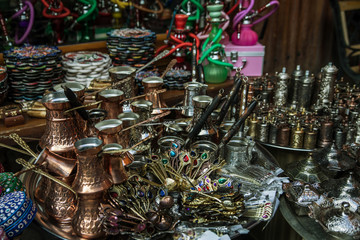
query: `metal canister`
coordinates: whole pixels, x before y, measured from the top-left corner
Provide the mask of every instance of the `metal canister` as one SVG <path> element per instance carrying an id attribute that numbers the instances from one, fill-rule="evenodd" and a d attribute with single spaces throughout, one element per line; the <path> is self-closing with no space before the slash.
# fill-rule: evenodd
<path id="1" fill-rule="evenodd" d="M 262 142 L 268 143 L 269 131 L 269 124 L 266 117 L 263 117 L 261 121 L 258 122 L 257 133 L 256 135 L 256 139 Z"/>
<path id="2" fill-rule="evenodd" d="M 281 107 L 286 105 L 288 96 L 288 82 L 290 78 L 290 76 L 286 73 L 286 69 L 285 66 L 282 70 L 282 72 L 278 74 L 278 79 L 275 92 L 274 98 L 274 102 L 277 107 Z"/>
<path id="3" fill-rule="evenodd" d="M 345 143 L 346 145 L 350 145 L 354 143 L 355 141 L 356 129 L 355 127 L 350 125 L 347 130 L 346 134 L 346 138 Z"/>
<path id="4" fill-rule="evenodd" d="M 301 65 L 297 65 L 295 70 L 294 71 L 291 76 L 289 87 L 289 96 L 288 100 L 291 105 L 292 106 L 296 108 L 297 107 L 296 103 L 299 104 L 299 97 L 301 97 L 300 93 L 299 95 L 299 91 L 301 84 L 301 78 L 303 77 L 304 73 L 301 69 Z"/>
<path id="5" fill-rule="evenodd" d="M 317 136 L 318 132 L 317 129 L 314 129 L 313 125 L 310 125 L 309 129 L 306 132 L 305 130 L 304 141 L 304 146 L 302 146 L 306 149 L 314 149 L 316 146 L 317 140 Z"/>
<path id="6" fill-rule="evenodd" d="M 269 129 L 269 135 L 268 142 L 271 144 L 276 144 L 277 134 L 279 126 L 278 125 L 275 119 L 273 119 L 270 124 Z"/>
<path id="7" fill-rule="evenodd" d="M 320 147 L 324 147 L 332 143 L 333 139 L 333 127 L 334 125 L 332 121 L 327 118 L 325 120 L 321 122 L 319 131 L 318 146 Z"/>
<path id="8" fill-rule="evenodd" d="M 298 122 L 296 128 L 293 128 L 291 132 L 290 145 L 290 147 L 295 148 L 301 148 L 303 147 L 304 137 L 304 131 L 302 127 L 301 126 L 300 122 Z"/>
<path id="9" fill-rule="evenodd" d="M 298 106 L 301 110 L 303 108 L 308 109 L 310 106 L 311 99 L 314 81 L 315 81 L 314 74 L 310 75 L 310 73 L 308 70 L 304 73 L 306 74 L 301 78 L 299 86 L 298 97 Z"/>
<path id="10" fill-rule="evenodd" d="M 317 75 L 316 73 L 315 79 L 313 93 L 311 100 L 311 103 L 312 105 L 317 103 L 318 97 L 320 90 L 321 81 L 323 73 L 323 67 L 320 72 Z"/>
<path id="11" fill-rule="evenodd" d="M 252 116 L 252 117 L 249 122 L 249 127 L 247 135 L 252 137 L 253 139 L 257 139 L 256 133 L 257 135 L 257 129 L 259 121 L 255 113 Z"/>
<path id="12" fill-rule="evenodd" d="M 356 144 L 360 144 L 360 117 L 358 118 L 357 119 L 356 123 L 356 127 L 355 142 Z"/>
<path id="13" fill-rule="evenodd" d="M 331 104 L 333 100 L 334 94 L 334 86 L 338 70 L 330 61 L 324 68 L 323 74 L 322 75 L 320 88 L 318 97 L 320 101 L 319 102 L 322 106 Z"/>
<path id="14" fill-rule="evenodd" d="M 290 128 L 288 124 L 284 122 L 282 123 L 281 123 L 277 133 L 277 137 L 276 141 L 277 145 L 284 146 L 289 146 L 290 136 Z"/>
<path id="15" fill-rule="evenodd" d="M 337 128 L 336 127 L 334 136 L 335 140 L 335 144 L 337 148 L 338 149 L 342 149 L 342 148 L 345 143 L 345 139 L 346 141 L 345 137 L 346 137 L 344 130 L 341 128 Z"/>

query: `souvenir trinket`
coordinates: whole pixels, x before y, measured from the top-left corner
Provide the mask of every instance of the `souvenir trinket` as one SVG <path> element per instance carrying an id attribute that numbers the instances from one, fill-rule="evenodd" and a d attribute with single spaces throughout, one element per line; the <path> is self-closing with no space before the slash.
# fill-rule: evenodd
<path id="1" fill-rule="evenodd" d="M 23 232 L 25 228 L 27 228 L 34 218 L 37 211 L 35 204 L 33 204 L 32 200 L 27 197 L 25 192 L 20 191 L 16 191 L 0 198 L 0 227 L 3 228 L 6 233 L 7 237 L 11 239 L 19 235 Z"/>

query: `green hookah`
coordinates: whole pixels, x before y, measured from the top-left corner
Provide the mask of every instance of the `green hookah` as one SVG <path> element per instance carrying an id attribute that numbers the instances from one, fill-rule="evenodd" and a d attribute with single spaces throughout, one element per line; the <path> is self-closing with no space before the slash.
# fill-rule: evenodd
<path id="1" fill-rule="evenodd" d="M 97 2 L 96 0 L 78 0 L 84 5 L 83 8 L 83 12 L 85 13 L 78 17 L 71 27 L 71 29 L 78 23 L 79 23 L 83 22 L 83 26 L 81 30 L 81 35 L 80 42 L 87 42 L 91 41 L 95 38 L 94 37 L 90 30 L 91 22 L 93 22 L 96 18 L 98 13 Z"/>
<path id="2" fill-rule="evenodd" d="M 223 8 L 223 4 L 217 4 L 213 5 L 208 5 L 207 8 L 211 19 L 207 20 L 212 24 L 212 29 L 208 37 L 205 41 L 202 47 L 202 55 L 199 61 L 199 65 L 207 58 L 208 64 L 204 66 L 204 70 L 205 80 L 206 83 L 222 83 L 226 81 L 229 71 L 234 66 L 230 63 L 223 61 L 225 54 L 224 48 L 220 43 L 221 37 L 223 30 L 218 26 L 226 20 L 221 18 L 221 11 Z"/>

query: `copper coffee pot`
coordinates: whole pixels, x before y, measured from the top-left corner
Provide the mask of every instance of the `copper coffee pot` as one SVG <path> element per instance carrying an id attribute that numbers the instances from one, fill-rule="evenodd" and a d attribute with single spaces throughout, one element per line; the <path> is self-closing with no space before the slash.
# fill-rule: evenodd
<path id="1" fill-rule="evenodd" d="M 94 137 L 89 138 L 85 138 L 78 141 L 74 144 L 77 157 L 78 166 L 76 175 L 72 185 L 73 190 L 77 192 L 79 199 L 76 213 L 72 222 L 72 226 L 75 233 L 80 236 L 86 238 L 96 238 L 101 237 L 105 234 L 102 230 L 100 214 L 99 208 L 105 192 L 112 184 L 111 177 L 105 171 L 102 163 L 102 159 L 97 156 L 102 149 L 103 141 Z"/>
<path id="2" fill-rule="evenodd" d="M 149 94 L 145 96 L 145 99 L 152 102 L 153 104 L 153 109 L 152 114 L 159 114 L 164 112 L 165 111 L 160 108 L 165 108 L 167 107 L 163 100 L 162 99 L 160 94 L 154 92 L 161 90 L 163 83 L 163 79 L 159 77 L 149 77 L 142 80 L 143 85 L 145 94 L 150 93 L 155 93 L 153 94 Z"/>
<path id="3" fill-rule="evenodd" d="M 50 217 L 58 222 L 65 223 L 70 223 L 75 213 L 76 207 L 76 199 L 75 194 L 66 188 L 54 181 L 49 180 L 49 191 L 45 199 L 44 203 L 44 207 L 45 211 Z M 68 177 L 55 177 L 59 180 L 69 185 L 71 185 L 75 175 L 72 175 Z"/>
<path id="4" fill-rule="evenodd" d="M 103 144 L 117 143 L 121 140 L 118 133 L 123 129 L 122 121 L 118 119 L 109 119 L 100 122 L 96 124 L 95 125 L 96 131 L 97 129 L 98 137 L 105 143 Z"/>
<path id="5" fill-rule="evenodd" d="M 76 159 L 71 158 L 67 158 L 55 153 L 56 152 L 52 152 L 47 148 L 45 148 L 39 159 L 38 164 L 43 164 L 41 163 L 46 162 L 46 167 L 49 172 L 53 173 L 58 176 L 65 177 L 69 177 L 70 175 L 73 171 L 76 165 Z"/>
<path id="6" fill-rule="evenodd" d="M 104 166 L 105 170 L 112 178 L 113 184 L 120 184 L 127 180 L 128 176 L 126 171 L 124 167 L 124 158 L 126 158 L 125 153 L 123 153 L 115 152 L 122 149 L 122 146 L 116 143 L 111 143 L 113 144 L 108 144 L 104 146 L 103 145 L 102 151 L 103 149 Z"/>
<path id="7" fill-rule="evenodd" d="M 116 66 L 118 67 L 113 67 L 109 69 L 109 73 L 112 81 L 113 87 L 114 88 L 122 90 L 124 94 L 125 99 L 131 98 L 135 96 L 136 95 L 135 86 L 135 74 L 136 69 L 131 67 L 125 66 Z M 130 109 L 130 103 L 129 101 L 125 101 L 123 105 L 124 112 L 125 111 L 129 111 Z"/>
<path id="8" fill-rule="evenodd" d="M 106 119 L 116 119 L 119 114 L 123 112 L 123 109 L 121 104 L 120 103 L 124 98 L 124 92 L 120 90 L 116 89 L 109 89 L 107 90 L 101 91 L 98 95 L 98 100 L 102 101 L 101 105 L 101 109 L 103 109 L 107 111 L 107 115 Z"/>
<path id="9" fill-rule="evenodd" d="M 122 121 L 123 125 L 124 130 L 125 129 L 132 126 L 140 121 L 140 116 L 137 114 L 133 112 L 126 112 L 128 113 L 123 113 L 118 115 L 118 119 Z M 131 130 L 122 131 L 120 135 L 121 136 L 120 139 L 119 144 L 125 148 L 129 148 L 130 147 L 131 137 L 132 135 L 137 134 L 135 130 L 136 129 L 129 129 Z"/>
<path id="10" fill-rule="evenodd" d="M 74 144 L 77 140 L 81 139 L 83 135 L 82 131 L 78 128 L 76 120 L 72 115 L 63 113 L 67 110 L 71 108 L 69 101 L 63 92 L 55 92 L 46 95 L 43 97 L 42 102 L 46 109 L 46 124 L 45 131 L 41 139 L 39 144 L 41 148 L 47 147 L 50 151 L 55 152 L 59 154 L 68 154 L 74 151 Z"/>

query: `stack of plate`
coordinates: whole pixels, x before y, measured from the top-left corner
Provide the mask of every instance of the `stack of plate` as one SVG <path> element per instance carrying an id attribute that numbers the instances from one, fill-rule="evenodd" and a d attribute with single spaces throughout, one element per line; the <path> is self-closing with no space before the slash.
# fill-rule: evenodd
<path id="1" fill-rule="evenodd" d="M 183 90 L 184 88 L 184 83 L 190 81 L 191 77 L 191 72 L 186 70 L 178 69 L 172 69 L 166 73 L 164 80 L 164 86 L 169 89 L 174 90 Z"/>
<path id="2" fill-rule="evenodd" d="M 7 81 L 8 76 L 7 75 L 7 68 L 4 66 L 0 66 L 0 104 L 2 104 L 6 98 L 7 97 L 7 93 L 9 88 Z"/>
<path id="3" fill-rule="evenodd" d="M 65 54 L 62 61 L 64 72 L 65 70 L 65 82 L 76 82 L 88 87 L 93 79 L 101 80 L 105 80 L 109 79 L 109 74 L 108 70 L 111 64 L 111 60 L 108 54 L 103 53 L 99 52 L 93 52 L 83 51 L 81 52 L 70 52 Z"/>
<path id="4" fill-rule="evenodd" d="M 62 52 L 56 47 L 41 45 L 34 46 L 26 45 L 23 47 L 16 47 L 4 52 L 4 58 L 8 72 L 10 88 L 9 97 L 15 100 L 35 100 L 41 98 L 45 91 L 52 88 L 53 84 L 57 84 L 62 82 L 63 76 L 60 53 Z"/>
<path id="5" fill-rule="evenodd" d="M 130 66 L 136 68 L 140 68 L 154 58 L 154 51 L 155 47 L 154 43 L 156 39 L 156 34 L 149 30 L 124 28 L 126 29 L 115 29 L 108 33 L 107 46 L 111 58 L 112 58 L 114 66 L 119 66 L 123 65 Z"/>

